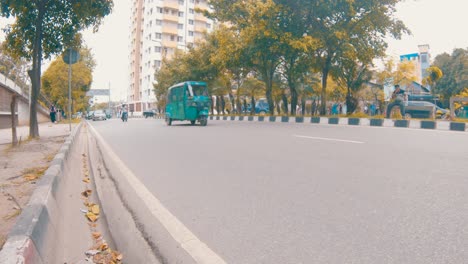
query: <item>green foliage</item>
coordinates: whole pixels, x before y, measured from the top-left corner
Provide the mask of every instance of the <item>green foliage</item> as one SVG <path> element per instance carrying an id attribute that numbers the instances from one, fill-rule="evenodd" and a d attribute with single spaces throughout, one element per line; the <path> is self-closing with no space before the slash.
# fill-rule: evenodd
<path id="1" fill-rule="evenodd" d="M 26 0 L 0 0 L 1 10 L 1 15 L 7 17 L 14 16 L 15 22 L 7 31 L 5 47 L 11 54 L 28 59 L 32 59 L 34 47 L 38 34 L 42 39 L 42 51 L 45 58 L 50 58 L 51 55 L 58 54 L 64 50 L 65 45 L 72 43 L 77 33 L 81 30 L 91 26 L 96 30 L 103 18 L 111 12 L 113 6 L 113 2 L 109 0 L 88 0 L 80 1 L 58 0 L 38 0 L 34 1 Z"/>
<path id="2" fill-rule="evenodd" d="M 16 83 L 22 90 L 26 94 L 29 92 L 27 83 L 28 83 L 26 71 L 28 67 L 27 61 L 23 59 L 15 58 L 10 56 L 4 51 L 4 47 L 0 44 L 0 73 Z"/>
<path id="3" fill-rule="evenodd" d="M 6 31 L 6 39 L 4 43 L 4 47 L 13 57 L 27 59 L 32 61 L 32 70 L 28 71 L 32 86 L 31 101 L 30 126 L 30 137 L 35 138 L 39 136 L 36 108 L 41 82 L 41 66 L 43 57 L 49 58 L 53 55 L 60 53 L 68 46 L 77 46 L 76 39 L 77 33 L 86 28 L 91 27 L 96 31 L 103 18 L 111 12 L 113 5 L 112 0 L 84 0 L 80 1 L 60 0 L 0 0 L 0 15 L 4 17 L 15 17 L 15 22 Z"/>
<path id="4" fill-rule="evenodd" d="M 439 68 L 443 72 L 443 76 L 437 82 L 433 89 L 436 94 L 440 94 L 441 98 L 447 107 L 449 101 L 451 97 L 461 93 L 464 88 L 468 87 L 468 48 L 466 49 L 455 49 L 451 55 L 445 53 L 437 56 L 434 61 L 433 65 Z"/>

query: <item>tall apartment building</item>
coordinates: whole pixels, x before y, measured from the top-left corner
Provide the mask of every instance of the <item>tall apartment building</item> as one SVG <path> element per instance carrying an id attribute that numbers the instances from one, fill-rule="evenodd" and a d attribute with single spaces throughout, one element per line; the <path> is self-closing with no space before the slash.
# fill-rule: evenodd
<path id="1" fill-rule="evenodd" d="M 203 32 L 212 30 L 213 24 L 210 20 L 195 11 L 197 8 L 202 9 L 208 9 L 207 0 L 133 0 L 132 9 L 131 39 L 130 48 L 130 63 L 128 95 L 129 110 L 133 112 L 137 115 L 147 109 L 155 107 L 156 98 L 154 94 L 153 83 L 156 81 L 154 77 L 155 71 L 160 68 L 164 57 L 170 59 L 178 48 L 185 51 L 199 40 L 203 38 Z"/>

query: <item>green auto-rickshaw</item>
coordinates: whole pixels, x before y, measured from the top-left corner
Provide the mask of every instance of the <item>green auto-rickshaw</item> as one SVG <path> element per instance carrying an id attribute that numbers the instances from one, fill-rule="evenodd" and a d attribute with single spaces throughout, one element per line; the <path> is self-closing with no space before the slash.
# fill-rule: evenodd
<path id="1" fill-rule="evenodd" d="M 207 86 L 205 82 L 188 81 L 174 85 L 168 89 L 167 98 L 166 113 L 165 118 L 167 125 L 171 125 L 173 121 L 182 121 L 189 120 L 193 126 L 197 120 L 203 126 L 207 126 L 208 114 L 209 116 L 210 99 L 208 92 Z"/>

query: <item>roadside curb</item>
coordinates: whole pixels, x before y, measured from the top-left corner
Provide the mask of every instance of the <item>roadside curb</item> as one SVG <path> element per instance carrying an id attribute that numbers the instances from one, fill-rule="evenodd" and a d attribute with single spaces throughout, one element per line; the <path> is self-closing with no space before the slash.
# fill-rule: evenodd
<path id="1" fill-rule="evenodd" d="M 57 206 L 56 196 L 59 182 L 60 182 L 64 167 L 71 151 L 76 137 L 81 128 L 83 123 L 79 123 L 66 139 L 62 146 L 37 184 L 27 205 L 22 211 L 9 234 L 6 242 L 0 252 L 0 263 L 22 263 L 26 264 L 31 263 L 44 264 L 54 257 L 55 253 L 55 238 L 60 218 L 58 215 L 59 208 Z"/>
<path id="2" fill-rule="evenodd" d="M 408 120 L 398 120 L 379 118 L 358 118 L 336 117 L 326 117 L 312 116 L 314 117 L 292 116 L 225 116 L 215 115 L 209 117 L 209 120 L 240 121 L 250 121 L 271 123 L 294 123 L 298 124 L 329 125 L 335 126 L 340 125 L 347 126 L 382 127 L 409 128 L 414 129 L 432 130 L 455 131 L 466 132 L 466 123 L 451 121 L 416 120 L 412 119 Z"/>

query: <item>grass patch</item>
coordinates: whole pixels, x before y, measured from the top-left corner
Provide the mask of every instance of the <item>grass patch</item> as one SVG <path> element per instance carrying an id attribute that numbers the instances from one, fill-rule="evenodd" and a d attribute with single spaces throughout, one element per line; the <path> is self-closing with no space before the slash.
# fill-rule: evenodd
<path id="1" fill-rule="evenodd" d="M 55 155 L 56 154 L 50 154 L 45 157 L 45 158 L 47 162 L 50 162 L 54 159 Z"/>
<path id="2" fill-rule="evenodd" d="M 455 122 L 468 123 L 468 119 L 458 118 L 453 118 L 455 119 L 451 120 Z"/>
<path id="3" fill-rule="evenodd" d="M 33 168 L 29 168 L 24 170 L 23 173 L 23 178 L 24 178 L 29 181 L 33 181 L 39 179 L 45 172 L 48 168 L 49 167 L 37 167 Z"/>
<path id="4" fill-rule="evenodd" d="M 16 209 L 15 212 L 9 215 L 4 216 L 3 219 L 6 221 L 10 220 L 18 216 L 19 216 L 22 211 L 21 209 Z M 1 245 L 1 240 L 0 243 Z"/>

